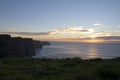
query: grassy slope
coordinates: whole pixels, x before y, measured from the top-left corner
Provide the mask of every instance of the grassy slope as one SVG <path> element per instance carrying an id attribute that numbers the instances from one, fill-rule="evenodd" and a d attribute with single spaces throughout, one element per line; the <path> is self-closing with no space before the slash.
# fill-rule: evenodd
<path id="1" fill-rule="evenodd" d="M 105 60 L 96 59 L 92 60 L 82 60 L 77 58 L 71 59 L 60 59 L 62 60 L 54 59 L 40 59 L 22 58 L 9 58 L 7 59 L 0 59 L 0 80 L 120 80 L 120 58 L 117 59 Z"/>

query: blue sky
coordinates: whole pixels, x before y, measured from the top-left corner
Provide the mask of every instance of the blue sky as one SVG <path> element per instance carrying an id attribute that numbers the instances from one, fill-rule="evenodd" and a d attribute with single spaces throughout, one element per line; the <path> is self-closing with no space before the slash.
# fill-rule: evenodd
<path id="1" fill-rule="evenodd" d="M 68 28 L 75 27 L 81 27 L 82 25 L 82 29 L 95 29 L 95 32 L 107 32 L 105 33 L 111 32 L 111 36 L 120 36 L 120 0 L 0 0 L 0 32 L 39 32 L 41 33 L 46 32 L 55 31 L 55 29 L 63 28 L 63 30 L 66 26 Z M 114 34 L 119 33 L 116 35 Z"/>

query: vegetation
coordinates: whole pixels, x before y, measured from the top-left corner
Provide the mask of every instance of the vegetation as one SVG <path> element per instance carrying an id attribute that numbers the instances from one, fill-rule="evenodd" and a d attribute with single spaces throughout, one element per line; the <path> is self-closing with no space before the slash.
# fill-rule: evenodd
<path id="1" fill-rule="evenodd" d="M 0 60 L 0 80 L 120 80 L 120 58 L 118 58 L 107 60 L 98 59 L 82 60 L 78 58 L 68 59 L 70 58 L 64 59 L 42 59 L 24 58 L 3 58 L 1 59 Z"/>

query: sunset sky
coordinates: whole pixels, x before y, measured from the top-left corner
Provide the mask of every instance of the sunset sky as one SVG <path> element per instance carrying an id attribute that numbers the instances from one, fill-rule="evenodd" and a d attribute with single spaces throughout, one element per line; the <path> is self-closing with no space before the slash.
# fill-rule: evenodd
<path id="1" fill-rule="evenodd" d="M 90 40 L 94 42 L 96 39 L 96 42 L 105 40 L 108 41 L 120 41 L 120 0 L 0 0 L 0 34 L 10 34 L 13 36 L 29 37 L 35 39 L 39 40 L 62 41 L 86 41 Z"/>

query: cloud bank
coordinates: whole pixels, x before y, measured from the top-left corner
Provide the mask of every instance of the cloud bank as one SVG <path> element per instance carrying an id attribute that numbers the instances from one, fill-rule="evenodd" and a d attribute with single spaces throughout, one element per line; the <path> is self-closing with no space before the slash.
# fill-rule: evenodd
<path id="1" fill-rule="evenodd" d="M 120 40 L 120 36 L 107 36 L 103 37 L 97 37 L 96 39 L 109 40 Z"/>
<path id="2" fill-rule="evenodd" d="M 94 31 L 95 30 L 91 28 L 85 29 L 81 27 L 64 27 L 66 28 L 61 28 L 52 30 L 47 32 L 36 32 L 38 33 L 34 32 L 0 32 L 6 34 L 11 34 L 24 35 L 50 35 L 55 34 L 68 33 L 72 33 L 70 34 L 74 33 L 72 34 L 77 33 L 93 33 Z"/>
<path id="3" fill-rule="evenodd" d="M 81 26 L 77 26 L 79 27 L 65 27 L 52 30 L 45 32 L 0 32 L 0 34 L 9 34 L 16 37 L 18 36 L 23 37 L 29 37 L 34 39 L 47 40 L 67 40 L 65 39 L 72 40 L 89 40 L 93 39 L 106 40 L 120 40 L 120 37 L 118 32 L 117 34 L 119 35 L 116 35 L 116 32 L 115 35 L 111 32 L 100 31 L 100 32 L 97 31 L 93 28 L 84 28 Z M 100 24 L 94 24 L 94 26 L 103 26 Z"/>

